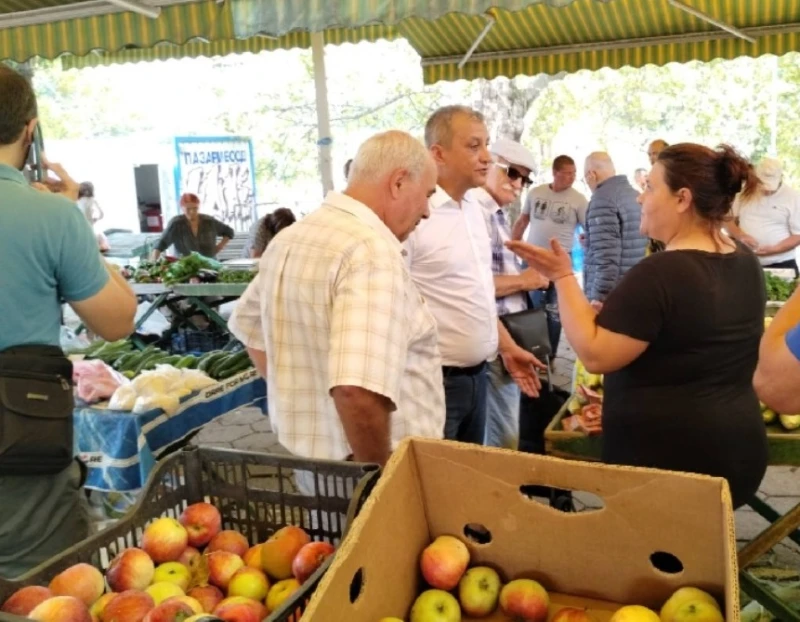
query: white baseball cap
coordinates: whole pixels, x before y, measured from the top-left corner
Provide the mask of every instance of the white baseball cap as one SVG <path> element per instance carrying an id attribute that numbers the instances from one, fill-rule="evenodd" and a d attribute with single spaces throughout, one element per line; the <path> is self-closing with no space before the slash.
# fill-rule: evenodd
<path id="1" fill-rule="evenodd" d="M 773 192 L 777 191 L 781 184 L 783 173 L 781 161 L 777 159 L 768 157 L 761 160 L 757 166 L 755 171 L 757 176 L 761 181 L 765 189 L 769 192 Z"/>
<path id="2" fill-rule="evenodd" d="M 500 139 L 490 145 L 490 150 L 493 155 L 503 158 L 510 164 L 524 167 L 531 171 L 537 170 L 536 159 L 532 152 L 519 143 L 508 139 Z"/>

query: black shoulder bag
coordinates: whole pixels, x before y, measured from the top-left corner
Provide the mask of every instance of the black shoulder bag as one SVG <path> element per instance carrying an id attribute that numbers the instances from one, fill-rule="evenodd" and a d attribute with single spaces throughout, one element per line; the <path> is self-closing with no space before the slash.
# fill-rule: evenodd
<path id="1" fill-rule="evenodd" d="M 74 404 L 71 362 L 59 347 L 35 345 L 13 347 L 0 352 L 0 475 L 50 475 L 58 473 L 69 467 L 73 459 L 73 414 Z"/>

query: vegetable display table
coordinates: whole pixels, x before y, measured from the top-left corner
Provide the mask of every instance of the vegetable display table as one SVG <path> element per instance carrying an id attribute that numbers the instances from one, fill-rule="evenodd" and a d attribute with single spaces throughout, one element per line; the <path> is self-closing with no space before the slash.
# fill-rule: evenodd
<path id="1" fill-rule="evenodd" d="M 182 399 L 180 408 L 173 416 L 157 410 L 139 414 L 115 411 L 96 407 L 76 408 L 74 426 L 76 452 L 89 468 L 85 488 L 105 492 L 123 492 L 141 489 L 157 460 L 175 449 L 177 445 L 186 443 L 205 425 L 225 414 L 244 406 L 255 403 L 266 413 L 266 385 L 255 369 L 251 369 Z"/>
<path id="2" fill-rule="evenodd" d="M 755 497 L 747 505 L 772 524 L 739 551 L 740 583 L 741 589 L 783 622 L 800 622 L 800 614 L 752 577 L 745 569 L 786 537 L 800 545 L 800 504 L 782 515 L 759 497 Z M 568 401 L 555 417 L 545 432 L 546 454 L 561 458 L 588 461 L 600 461 L 602 453 L 602 435 L 588 436 L 582 433 L 564 430 L 561 421 L 567 414 Z M 800 466 L 800 431 L 788 432 L 777 426 L 767 426 L 769 453 L 769 464 L 773 466 Z"/>

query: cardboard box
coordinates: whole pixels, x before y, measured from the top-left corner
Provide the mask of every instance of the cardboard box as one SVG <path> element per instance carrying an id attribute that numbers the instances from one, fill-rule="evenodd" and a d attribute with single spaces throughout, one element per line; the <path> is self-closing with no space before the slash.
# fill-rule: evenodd
<path id="1" fill-rule="evenodd" d="M 414 439 L 405 441 L 393 455 L 375 489 L 354 523 L 303 617 L 303 622 L 376 622 L 386 615 L 408 620 L 410 608 L 423 586 L 418 563 L 420 553 L 437 535 L 456 534 L 469 544 L 473 565 L 491 565 L 499 570 L 504 580 L 526 577 L 539 580 L 552 595 L 551 615 L 562 605 L 589 607 L 596 622 L 605 622 L 620 604 L 642 604 L 657 609 L 680 586 L 695 586 L 713 593 L 724 606 L 726 622 L 739 621 L 739 596 L 733 513 L 728 486 L 722 479 L 651 470 L 591 464 L 449 442 Z M 592 493 L 603 500 L 603 509 L 571 514 L 560 512 L 525 494 L 526 486 L 543 485 Z M 491 533 L 491 541 L 483 544 L 465 538 L 466 525 L 482 525 Z M 679 559 L 683 569 L 673 574 L 655 568 L 653 560 L 667 570 L 665 553 Z M 490 620 L 506 620 L 499 613 Z"/>

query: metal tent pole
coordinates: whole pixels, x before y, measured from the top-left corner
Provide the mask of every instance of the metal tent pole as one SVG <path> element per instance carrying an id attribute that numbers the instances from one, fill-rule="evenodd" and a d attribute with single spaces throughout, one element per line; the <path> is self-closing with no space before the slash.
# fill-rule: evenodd
<path id="1" fill-rule="evenodd" d="M 324 34 L 320 32 L 312 32 L 311 37 L 316 99 L 316 107 L 318 123 L 318 133 L 319 167 L 322 181 L 323 195 L 333 189 L 332 160 L 332 143 L 325 64 L 324 47 Z"/>

